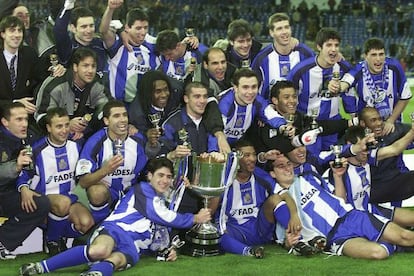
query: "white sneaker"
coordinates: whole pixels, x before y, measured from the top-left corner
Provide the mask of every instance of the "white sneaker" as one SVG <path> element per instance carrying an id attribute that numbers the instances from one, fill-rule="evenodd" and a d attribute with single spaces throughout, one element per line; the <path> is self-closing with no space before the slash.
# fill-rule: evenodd
<path id="1" fill-rule="evenodd" d="M 75 4 L 76 0 L 65 0 L 64 7 L 65 10 L 69 10 L 73 9 Z"/>

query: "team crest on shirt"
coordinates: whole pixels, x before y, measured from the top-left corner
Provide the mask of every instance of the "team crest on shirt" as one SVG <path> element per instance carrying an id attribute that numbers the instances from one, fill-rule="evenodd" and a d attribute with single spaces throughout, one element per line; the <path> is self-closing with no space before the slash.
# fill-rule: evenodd
<path id="1" fill-rule="evenodd" d="M 59 170 L 64 170 L 68 169 L 68 164 L 63 158 L 59 160 L 58 164 Z"/>
<path id="2" fill-rule="evenodd" d="M 138 64 L 143 64 L 144 59 L 142 53 L 138 52 L 140 53 L 135 53 L 136 59 Z"/>
<path id="3" fill-rule="evenodd" d="M 243 203 L 244 205 L 249 204 L 252 202 L 252 197 L 250 193 L 245 193 L 243 197 Z"/>
<path id="4" fill-rule="evenodd" d="M 2 152 L 1 159 L 2 162 L 4 162 L 8 160 L 8 154 L 6 152 Z"/>
<path id="5" fill-rule="evenodd" d="M 241 128 L 243 126 L 244 122 L 244 121 L 243 117 L 238 117 L 236 121 L 235 126 L 237 128 Z"/>
<path id="6" fill-rule="evenodd" d="M 180 63 L 174 63 L 174 69 L 177 75 L 184 75 L 184 70 L 185 72 L 184 65 L 185 64 Z"/>
<path id="7" fill-rule="evenodd" d="M 283 65 L 281 69 L 281 76 L 287 76 L 289 72 L 289 67 L 287 65 Z"/>

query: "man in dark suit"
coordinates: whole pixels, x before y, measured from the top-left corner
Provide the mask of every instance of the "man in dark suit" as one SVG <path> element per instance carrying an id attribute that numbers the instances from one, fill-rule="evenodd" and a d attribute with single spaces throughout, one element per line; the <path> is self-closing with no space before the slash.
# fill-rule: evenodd
<path id="1" fill-rule="evenodd" d="M 17 17 L 9 16 L 5 16 L 0 23 L 0 45 L 2 52 L 0 56 L 0 74 L 5 77 L 0 78 L 0 106 L 13 101 L 21 102 L 25 107 L 27 112 L 32 115 L 35 111 L 35 106 L 33 102 L 33 92 L 35 87 L 42 79 L 46 77 L 47 72 L 37 72 L 38 59 L 34 49 L 27 46 L 22 46 L 24 31 L 24 25 Z M 15 78 L 14 84 L 12 78 Z"/>
<path id="2" fill-rule="evenodd" d="M 48 68 L 43 68 L 40 66 L 39 59 L 34 49 L 28 46 L 23 46 L 24 24 L 19 18 L 12 16 L 6 16 L 0 22 L 0 74 L 3 78 L 0 78 L 0 112 L 4 105 L 13 102 L 19 102 L 23 104 L 29 115 L 29 127 L 34 130 L 37 128 L 32 116 L 36 110 L 34 102 L 35 87 L 43 81 L 50 73 L 47 69 L 53 69 L 53 76 L 62 76 L 66 70 L 61 64 Z"/>

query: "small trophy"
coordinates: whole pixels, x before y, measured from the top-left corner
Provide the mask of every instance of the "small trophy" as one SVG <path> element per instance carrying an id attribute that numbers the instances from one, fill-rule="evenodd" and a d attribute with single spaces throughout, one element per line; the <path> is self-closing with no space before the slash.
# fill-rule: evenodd
<path id="1" fill-rule="evenodd" d="M 318 108 L 314 108 L 312 109 L 311 110 L 311 115 L 312 121 L 310 127 L 311 129 L 315 129 L 319 127 L 319 126 L 316 120 L 319 114 L 319 112 Z"/>
<path id="2" fill-rule="evenodd" d="M 187 141 L 188 137 L 188 132 L 183 128 L 178 131 L 178 137 L 181 142 L 182 140 L 182 145 L 186 146 L 191 149 L 191 144 Z"/>
<path id="3" fill-rule="evenodd" d="M 295 117 L 297 117 L 293 114 L 286 114 L 285 117 L 286 123 L 287 121 L 286 127 L 283 134 L 286 136 L 289 136 L 289 133 L 287 129 L 288 126 L 293 126 L 294 120 L 295 122 Z"/>
<path id="4" fill-rule="evenodd" d="M 336 168 L 341 168 L 343 165 L 341 160 L 340 155 L 342 152 L 343 145 L 331 145 L 331 149 L 332 151 L 335 156 L 334 162 L 333 163 L 333 167 Z"/>
<path id="5" fill-rule="evenodd" d="M 114 155 L 120 155 L 122 156 L 123 141 L 120 139 L 118 138 L 113 141 L 114 153 Z"/>
<path id="6" fill-rule="evenodd" d="M 159 124 L 159 123 L 161 119 L 161 114 L 158 112 L 157 112 L 153 114 L 149 114 L 148 117 L 150 122 L 151 122 L 155 129 L 156 128 L 158 130 L 160 129 Z"/>
<path id="7" fill-rule="evenodd" d="M 245 59 L 241 61 L 241 68 L 250 68 L 250 61 L 249 59 Z"/>
<path id="8" fill-rule="evenodd" d="M 194 28 L 187 28 L 186 27 L 185 32 L 186 37 L 194 37 L 195 35 Z"/>
<path id="9" fill-rule="evenodd" d="M 56 54 L 50 54 L 49 59 L 51 66 L 50 70 L 51 72 L 51 76 L 53 76 L 55 70 L 57 65 L 59 64 L 58 55 Z"/>
<path id="10" fill-rule="evenodd" d="M 181 241 L 178 235 L 176 235 L 172 240 L 170 246 L 157 254 L 157 260 L 160 261 L 166 261 L 168 257 L 168 256 L 172 250 L 176 250 L 182 247 L 185 243 L 185 241 Z"/>
<path id="11" fill-rule="evenodd" d="M 33 156 L 33 152 L 32 147 L 23 140 L 24 148 L 26 150 L 25 155 L 31 157 Z M 31 161 L 33 162 L 31 162 L 27 165 L 23 167 L 24 170 L 28 170 L 29 171 L 34 169 L 33 160 Z"/>
<path id="12" fill-rule="evenodd" d="M 82 124 L 86 126 L 87 126 L 92 119 L 92 115 L 90 113 L 86 113 L 81 119 L 82 120 Z"/>
<path id="13" fill-rule="evenodd" d="M 368 142 L 366 145 L 368 150 L 376 149 L 377 147 L 377 145 L 373 142 Z M 372 130 L 370 128 L 366 127 L 364 130 L 365 136 L 367 136 L 372 133 Z"/>

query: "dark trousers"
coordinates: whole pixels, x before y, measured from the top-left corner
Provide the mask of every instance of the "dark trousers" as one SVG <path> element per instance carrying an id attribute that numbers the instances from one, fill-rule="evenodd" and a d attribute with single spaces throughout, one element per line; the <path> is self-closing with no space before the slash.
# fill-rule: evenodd
<path id="1" fill-rule="evenodd" d="M 9 218 L 4 224 L 0 226 L 0 242 L 10 251 L 15 250 L 32 232 L 37 227 L 44 223 L 50 210 L 50 204 L 49 200 L 44 194 L 39 197 L 34 197 L 37 208 L 34 212 L 28 213 L 21 208 L 21 197 L 19 192 L 15 191 L 11 191 L 9 192 L 0 194 L 0 215 Z"/>
<path id="2" fill-rule="evenodd" d="M 385 182 L 375 181 L 371 184 L 370 201 L 373 203 L 378 203 L 398 201 L 406 199 L 410 197 L 414 196 L 414 171 L 409 171 L 407 172 L 403 172 L 395 177 L 390 181 Z"/>

